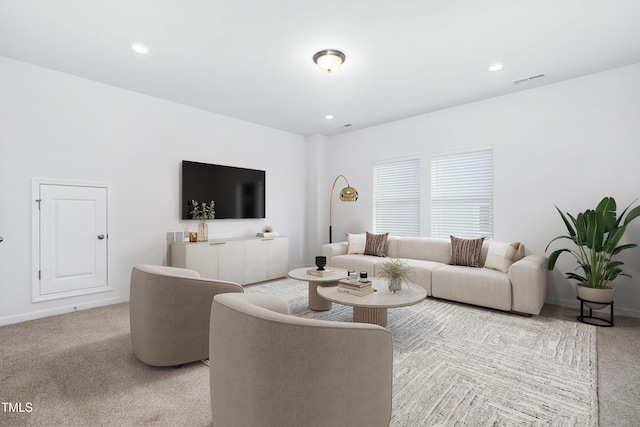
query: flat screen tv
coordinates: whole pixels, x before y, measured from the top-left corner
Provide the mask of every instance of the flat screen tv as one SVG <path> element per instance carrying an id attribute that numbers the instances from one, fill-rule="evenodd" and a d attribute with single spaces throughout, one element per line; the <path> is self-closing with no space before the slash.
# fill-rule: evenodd
<path id="1" fill-rule="evenodd" d="M 181 205 L 182 219 L 191 219 L 189 201 L 195 200 L 208 203 L 213 200 L 215 204 L 215 219 L 232 219 L 265 218 L 265 171 L 228 166 L 187 161 L 182 161 Z"/>

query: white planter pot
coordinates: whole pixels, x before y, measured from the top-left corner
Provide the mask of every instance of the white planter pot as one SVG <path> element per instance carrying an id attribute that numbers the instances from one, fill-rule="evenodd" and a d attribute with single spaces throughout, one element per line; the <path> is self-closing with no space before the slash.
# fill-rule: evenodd
<path id="1" fill-rule="evenodd" d="M 600 288 L 591 288 L 579 282 L 576 286 L 577 296 L 584 301 L 585 305 L 593 309 L 598 310 L 607 307 L 614 299 L 615 289 L 610 287 Z"/>

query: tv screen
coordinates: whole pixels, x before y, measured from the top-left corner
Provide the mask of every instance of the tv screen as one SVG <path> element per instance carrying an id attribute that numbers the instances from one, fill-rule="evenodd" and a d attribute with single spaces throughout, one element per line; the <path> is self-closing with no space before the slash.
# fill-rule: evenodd
<path id="1" fill-rule="evenodd" d="M 187 161 L 182 161 L 182 184 L 181 205 L 182 219 L 193 219 L 189 213 L 191 209 L 189 202 L 195 200 L 208 203 L 213 200 L 215 204 L 215 219 L 230 219 L 265 218 L 265 171 L 228 166 Z"/>

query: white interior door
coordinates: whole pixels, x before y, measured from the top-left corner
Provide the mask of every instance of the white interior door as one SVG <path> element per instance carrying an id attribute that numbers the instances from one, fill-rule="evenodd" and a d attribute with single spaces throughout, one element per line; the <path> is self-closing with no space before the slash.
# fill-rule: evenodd
<path id="1" fill-rule="evenodd" d="M 47 184 L 39 183 L 39 267 L 38 277 L 39 281 L 38 295 L 34 295 L 34 300 L 46 300 L 109 290 L 107 273 L 108 253 L 108 240 L 107 215 L 108 187 L 102 187 Z"/>

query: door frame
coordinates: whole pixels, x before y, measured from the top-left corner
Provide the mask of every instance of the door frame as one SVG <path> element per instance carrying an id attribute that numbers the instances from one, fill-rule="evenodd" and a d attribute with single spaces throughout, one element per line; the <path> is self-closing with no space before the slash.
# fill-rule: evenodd
<path id="1" fill-rule="evenodd" d="M 39 178 L 33 177 L 32 182 L 32 254 L 32 303 L 104 292 L 112 291 L 115 289 L 109 284 L 110 270 L 109 262 L 110 256 L 110 244 L 107 244 L 107 285 L 99 287 L 76 290 L 44 295 L 40 294 L 40 263 L 41 259 L 40 244 L 40 211 L 39 207 L 40 187 L 41 184 L 51 185 L 85 187 L 95 187 L 106 188 L 107 192 L 107 229 L 111 232 L 110 228 L 111 220 L 113 217 L 113 185 L 109 182 L 102 182 L 61 179 Z"/>

